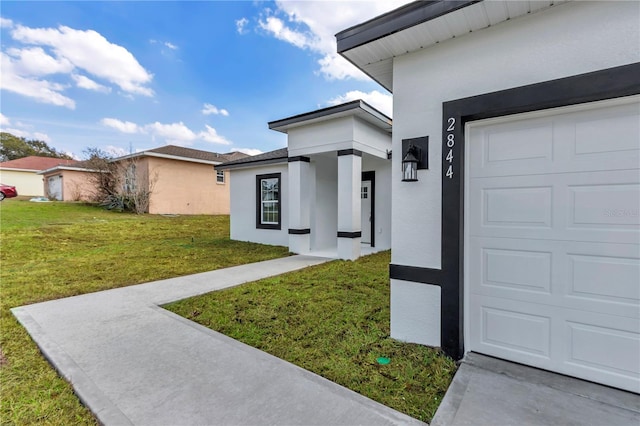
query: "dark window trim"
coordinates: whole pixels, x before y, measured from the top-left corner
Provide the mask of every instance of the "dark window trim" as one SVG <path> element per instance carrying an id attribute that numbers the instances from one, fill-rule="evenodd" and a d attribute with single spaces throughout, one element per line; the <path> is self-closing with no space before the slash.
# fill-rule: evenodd
<path id="1" fill-rule="evenodd" d="M 371 221 L 370 225 L 371 231 L 371 247 L 375 247 L 375 206 L 376 208 L 375 199 L 375 193 L 376 195 L 375 186 L 375 171 L 367 171 L 362 173 L 361 182 L 370 181 L 371 183 L 371 192 L 370 196 L 371 202 Z"/>
<path id="2" fill-rule="evenodd" d="M 476 120 L 612 99 L 640 94 L 640 62 L 618 67 L 461 99 L 443 102 L 442 134 L 442 207 L 441 270 L 394 265 L 390 266 L 390 278 L 437 285 L 441 286 L 441 345 L 446 354 L 459 360 L 464 354 L 464 311 L 463 307 L 464 289 L 464 222 L 464 181 L 465 123 Z M 458 160 L 453 163 L 453 176 L 450 180 L 445 174 L 450 163 L 446 159 L 448 151 L 447 134 L 454 134 L 453 156 Z M 456 122 L 454 132 L 446 131 L 450 124 L 448 118 L 454 118 Z"/>
<path id="3" fill-rule="evenodd" d="M 282 217 L 281 213 L 282 197 L 281 173 L 272 173 L 268 174 L 256 175 L 256 229 L 266 229 L 279 230 L 281 229 Z M 261 180 L 266 179 L 270 179 L 273 178 L 278 178 L 278 192 L 279 196 L 278 203 L 278 224 L 262 224 L 261 209 L 262 202 L 261 193 Z"/>

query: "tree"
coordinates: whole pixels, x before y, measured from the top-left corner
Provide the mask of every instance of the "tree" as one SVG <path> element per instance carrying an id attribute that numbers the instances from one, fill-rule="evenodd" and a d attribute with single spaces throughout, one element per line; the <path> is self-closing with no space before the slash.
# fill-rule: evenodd
<path id="1" fill-rule="evenodd" d="M 12 160 L 34 155 L 48 157 L 66 159 L 73 159 L 69 155 L 59 152 L 54 148 L 49 146 L 46 142 L 38 140 L 28 140 L 22 137 L 19 137 L 7 132 L 0 132 L 0 160 L 5 161 Z"/>
<path id="2" fill-rule="evenodd" d="M 113 209 L 121 211 L 129 211 L 139 214 L 148 212 L 150 195 L 158 176 L 150 177 L 147 171 L 140 167 L 138 156 L 117 160 L 107 153 L 97 148 L 90 148 L 85 151 L 87 168 L 95 172 L 90 174 L 96 189 L 95 199 L 108 209 Z"/>

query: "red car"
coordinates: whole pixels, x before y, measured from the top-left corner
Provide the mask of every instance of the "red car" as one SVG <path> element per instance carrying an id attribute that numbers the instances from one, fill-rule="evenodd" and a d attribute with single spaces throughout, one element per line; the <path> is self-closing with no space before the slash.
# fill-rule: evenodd
<path id="1" fill-rule="evenodd" d="M 6 185 L 1 183 L 0 184 L 0 201 L 5 200 L 3 199 L 8 198 L 17 197 L 18 194 L 16 189 L 15 186 Z"/>

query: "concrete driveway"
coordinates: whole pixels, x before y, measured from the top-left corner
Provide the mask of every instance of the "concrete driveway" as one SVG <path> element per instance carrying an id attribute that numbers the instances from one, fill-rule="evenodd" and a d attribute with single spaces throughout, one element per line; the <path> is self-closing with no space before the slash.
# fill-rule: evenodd
<path id="1" fill-rule="evenodd" d="M 640 395 L 557 374 L 469 352 L 464 359 L 444 399 L 432 421 L 432 426 L 495 425 L 505 425 L 522 426 L 526 425 L 563 426 L 640 426 Z"/>

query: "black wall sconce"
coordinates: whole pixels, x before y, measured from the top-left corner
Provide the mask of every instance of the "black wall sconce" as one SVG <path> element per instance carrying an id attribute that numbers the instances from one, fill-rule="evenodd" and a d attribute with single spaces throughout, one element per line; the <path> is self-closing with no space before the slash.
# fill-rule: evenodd
<path id="1" fill-rule="evenodd" d="M 402 162 L 402 181 L 407 182 L 414 182 L 418 180 L 417 175 L 417 170 L 428 169 L 428 136 L 402 140 L 402 151 L 403 155 Z"/>

